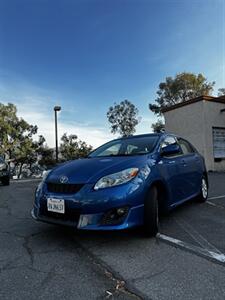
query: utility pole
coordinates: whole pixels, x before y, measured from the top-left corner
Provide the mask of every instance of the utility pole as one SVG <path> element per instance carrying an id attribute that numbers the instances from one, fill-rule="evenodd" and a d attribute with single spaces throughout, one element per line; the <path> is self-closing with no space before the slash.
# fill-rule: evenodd
<path id="1" fill-rule="evenodd" d="M 57 116 L 57 112 L 61 111 L 61 107 L 60 106 L 56 106 L 54 107 L 55 115 L 55 140 L 56 156 L 56 163 L 58 163 L 58 131 Z"/>

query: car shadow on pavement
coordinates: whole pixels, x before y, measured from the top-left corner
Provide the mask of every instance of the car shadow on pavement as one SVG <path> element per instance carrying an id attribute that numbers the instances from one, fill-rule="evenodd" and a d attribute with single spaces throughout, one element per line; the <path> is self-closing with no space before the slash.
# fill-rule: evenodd
<path id="1" fill-rule="evenodd" d="M 46 224 L 48 236 L 52 234 L 57 237 L 61 237 L 76 238 L 76 240 L 85 240 L 94 242 L 103 243 L 112 242 L 112 240 L 117 241 L 122 241 L 126 240 L 127 241 L 131 239 L 134 240 L 144 239 L 148 239 L 144 233 L 142 226 L 135 228 L 130 228 L 128 229 L 107 231 L 101 230 L 102 231 L 94 230 L 81 230 L 70 227 L 59 225 Z M 168 215 L 160 217 L 160 229 L 165 227 L 167 223 L 168 225 L 173 221 L 173 217 L 186 212 L 194 205 L 199 206 L 199 204 L 195 203 L 194 200 L 183 204 L 167 214 Z"/>

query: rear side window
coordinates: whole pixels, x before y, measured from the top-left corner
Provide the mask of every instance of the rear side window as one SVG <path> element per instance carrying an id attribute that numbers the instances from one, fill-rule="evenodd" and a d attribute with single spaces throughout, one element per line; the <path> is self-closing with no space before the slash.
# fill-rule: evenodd
<path id="1" fill-rule="evenodd" d="M 184 155 L 190 154 L 195 152 L 191 144 L 185 140 L 184 140 L 181 138 L 179 138 L 178 141 Z"/>

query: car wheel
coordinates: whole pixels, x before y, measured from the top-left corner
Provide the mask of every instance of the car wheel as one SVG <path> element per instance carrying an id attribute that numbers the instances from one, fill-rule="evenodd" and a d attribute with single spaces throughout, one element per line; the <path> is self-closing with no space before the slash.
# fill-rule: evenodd
<path id="1" fill-rule="evenodd" d="M 1 180 L 3 185 L 7 186 L 8 185 L 10 184 L 10 178 L 8 177 L 3 177 L 5 178 L 1 178 L 3 179 Z"/>
<path id="2" fill-rule="evenodd" d="M 198 202 L 202 202 L 202 203 L 206 201 L 208 197 L 208 185 L 207 180 L 205 176 L 202 177 L 201 186 L 201 190 L 200 194 L 197 198 Z"/>
<path id="3" fill-rule="evenodd" d="M 158 202 L 158 192 L 156 187 L 154 186 L 152 187 L 151 187 L 148 193 L 144 203 L 144 231 L 146 236 L 151 237 L 156 236 L 156 235 L 158 232 L 159 225 Z"/>

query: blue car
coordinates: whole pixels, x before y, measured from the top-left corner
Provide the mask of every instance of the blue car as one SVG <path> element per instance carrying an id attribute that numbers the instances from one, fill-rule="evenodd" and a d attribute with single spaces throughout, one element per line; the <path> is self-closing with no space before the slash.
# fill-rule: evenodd
<path id="1" fill-rule="evenodd" d="M 45 177 L 36 190 L 34 206 L 32 212 L 33 218 L 40 221 L 72 226 L 77 229 L 98 230 L 120 230 L 143 225 L 144 232 L 149 236 L 155 236 L 158 231 L 160 213 L 167 212 L 178 205 L 195 197 L 200 202 L 206 201 L 208 193 L 208 179 L 204 159 L 188 141 L 171 134 L 161 133 L 159 134 L 147 134 L 121 138 L 109 142 L 96 149 L 86 158 L 67 162 L 51 170 Z"/>

